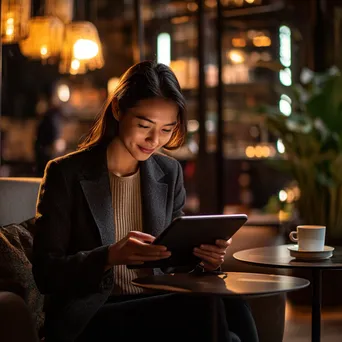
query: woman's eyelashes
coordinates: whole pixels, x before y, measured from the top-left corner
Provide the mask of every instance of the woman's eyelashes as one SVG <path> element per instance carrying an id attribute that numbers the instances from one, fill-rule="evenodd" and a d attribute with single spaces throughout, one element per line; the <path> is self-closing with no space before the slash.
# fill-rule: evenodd
<path id="1" fill-rule="evenodd" d="M 151 126 L 147 126 L 140 124 L 138 124 L 138 127 L 145 129 L 149 129 L 150 127 Z M 162 129 L 163 132 L 167 133 L 171 133 L 173 131 L 170 129 Z"/>

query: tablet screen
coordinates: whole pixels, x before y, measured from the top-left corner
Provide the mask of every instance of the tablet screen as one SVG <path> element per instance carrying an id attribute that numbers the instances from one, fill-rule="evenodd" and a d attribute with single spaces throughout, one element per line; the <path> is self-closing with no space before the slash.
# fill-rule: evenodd
<path id="1" fill-rule="evenodd" d="M 192 265 L 196 265 L 200 260 L 193 255 L 193 249 L 203 244 L 214 244 L 217 239 L 227 240 L 232 237 L 247 220 L 247 215 L 242 214 L 236 215 L 212 215 L 190 216 L 182 216 L 177 218 L 157 237 L 153 243 L 166 246 L 168 250 L 170 250 L 172 254 L 169 258 L 157 261 L 150 262 L 146 262 L 142 265 L 137 266 L 133 265 L 127 266 L 130 268 L 153 267 L 172 267 Z"/>

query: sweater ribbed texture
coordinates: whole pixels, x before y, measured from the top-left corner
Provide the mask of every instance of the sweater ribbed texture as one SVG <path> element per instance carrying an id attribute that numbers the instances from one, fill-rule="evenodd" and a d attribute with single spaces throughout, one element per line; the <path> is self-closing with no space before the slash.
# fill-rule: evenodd
<path id="1" fill-rule="evenodd" d="M 119 177 L 110 172 L 110 183 L 112 195 L 112 202 L 114 210 L 114 216 L 115 236 L 116 242 L 120 241 L 123 238 L 131 231 L 143 231 L 141 195 L 140 180 L 140 172 L 139 170 L 134 174 L 127 177 Z M 113 295 L 134 294 L 142 293 L 143 289 L 137 287 L 131 284 L 132 279 L 149 274 L 148 270 L 135 270 L 129 269 L 124 265 L 114 266 L 114 282 Z"/>

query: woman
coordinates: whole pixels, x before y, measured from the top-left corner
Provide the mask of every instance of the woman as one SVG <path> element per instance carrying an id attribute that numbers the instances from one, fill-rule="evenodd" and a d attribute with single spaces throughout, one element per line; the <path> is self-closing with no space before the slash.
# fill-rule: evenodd
<path id="1" fill-rule="evenodd" d="M 139 276 L 161 273 L 161 270 L 128 270 L 127 265 L 168 258 L 171 254 L 164 246 L 150 245 L 155 237 L 170 224 L 174 218 L 181 215 L 185 197 L 181 167 L 176 160 L 158 153 L 160 148 L 175 149 L 182 144 L 186 130 L 185 103 L 177 79 L 167 66 L 146 61 L 130 68 L 122 77 L 119 84 L 77 152 L 52 161 L 47 166 L 38 201 L 36 222 L 38 231 L 35 237 L 33 271 L 37 284 L 42 293 L 49 294 L 45 327 L 46 331 L 46 342 L 128 340 L 145 337 L 149 340 L 173 340 L 180 337 L 206 340 L 209 304 L 205 298 L 175 295 L 152 296 L 131 285 L 131 280 Z M 222 264 L 228 241 L 218 241 L 216 246 L 203 246 L 194 250 L 194 254 L 202 259 L 204 269 L 215 270 Z M 222 341 L 231 341 L 230 335 L 222 311 L 220 335 Z"/>

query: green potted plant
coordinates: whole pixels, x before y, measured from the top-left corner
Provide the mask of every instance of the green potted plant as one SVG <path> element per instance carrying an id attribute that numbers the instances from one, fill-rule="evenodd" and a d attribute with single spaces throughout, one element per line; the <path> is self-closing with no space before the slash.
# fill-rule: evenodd
<path id="1" fill-rule="evenodd" d="M 342 76 L 337 68 L 332 68 L 324 73 L 315 73 L 307 69 L 303 70 L 301 77 L 302 82 L 293 86 L 289 95 L 292 100 L 292 113 L 287 116 L 275 109 L 268 107 L 263 109 L 267 124 L 271 132 L 281 140 L 285 148 L 285 155 L 286 165 L 299 188 L 300 192 L 299 199 L 295 202 L 299 219 L 304 224 L 324 224 L 327 228 L 327 241 L 338 243 L 342 242 Z"/>

